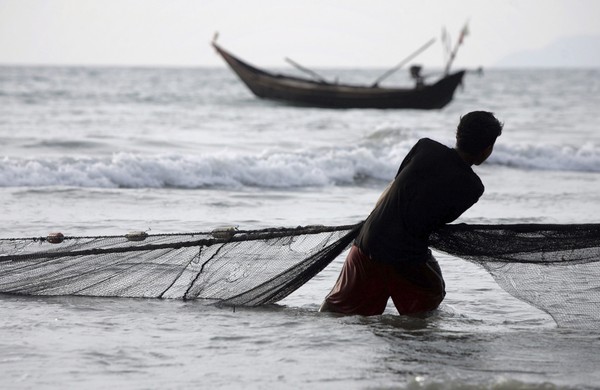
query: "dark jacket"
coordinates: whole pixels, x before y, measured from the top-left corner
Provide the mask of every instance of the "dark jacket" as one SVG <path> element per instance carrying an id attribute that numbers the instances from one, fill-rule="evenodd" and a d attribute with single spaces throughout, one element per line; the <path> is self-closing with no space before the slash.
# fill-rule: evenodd
<path id="1" fill-rule="evenodd" d="M 355 242 L 361 250 L 375 260 L 393 264 L 409 261 L 426 261 L 428 257 L 428 242 L 431 232 L 447 223 L 452 222 L 475 203 L 484 192 L 484 185 L 468 164 L 462 160 L 456 151 L 430 139 L 425 138 L 418 141 L 404 159 L 389 190 L 382 198 L 365 222 Z"/>

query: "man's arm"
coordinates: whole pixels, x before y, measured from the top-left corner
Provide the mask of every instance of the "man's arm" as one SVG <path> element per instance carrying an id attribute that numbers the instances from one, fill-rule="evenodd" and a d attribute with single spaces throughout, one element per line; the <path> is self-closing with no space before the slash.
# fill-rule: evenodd
<path id="1" fill-rule="evenodd" d="M 483 188 L 472 191 L 470 195 L 466 193 L 455 194 L 453 200 L 449 202 L 447 207 L 445 211 L 442 215 L 441 224 L 437 227 L 439 228 L 446 224 L 454 221 L 459 218 L 462 214 L 472 207 L 479 199 L 483 193 Z"/>

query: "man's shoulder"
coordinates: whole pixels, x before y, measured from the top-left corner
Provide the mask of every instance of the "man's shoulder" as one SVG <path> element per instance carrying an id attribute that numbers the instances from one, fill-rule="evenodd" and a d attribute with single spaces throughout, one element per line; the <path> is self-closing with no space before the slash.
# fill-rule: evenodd
<path id="1" fill-rule="evenodd" d="M 419 140 L 416 145 L 419 145 L 431 148 L 437 148 L 447 150 L 445 149 L 450 149 L 450 148 L 435 140 L 425 137 L 420 139 Z"/>
<path id="2" fill-rule="evenodd" d="M 424 138 L 419 139 L 417 143 L 418 144 L 437 144 L 441 145 L 439 142 L 434 140 L 427 137 L 422 137 Z"/>
<path id="3" fill-rule="evenodd" d="M 452 149 L 445 145 L 439 142 L 429 138 L 421 138 L 415 145 L 414 149 L 419 153 L 428 156 L 428 158 L 439 159 L 451 159 L 452 153 Z"/>

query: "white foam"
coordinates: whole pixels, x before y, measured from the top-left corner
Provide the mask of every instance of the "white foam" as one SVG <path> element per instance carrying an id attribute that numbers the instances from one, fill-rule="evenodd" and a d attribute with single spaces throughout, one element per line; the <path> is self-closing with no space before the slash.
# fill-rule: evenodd
<path id="1" fill-rule="evenodd" d="M 592 143 L 587 143 L 578 146 L 574 145 L 541 145 L 523 144 L 507 145 L 499 143 L 495 148 L 494 152 L 490 158 L 488 163 L 509 166 L 521 169 L 566 171 L 589 172 L 600 172 L 600 147 Z"/>
<path id="2" fill-rule="evenodd" d="M 128 153 L 118 153 L 106 158 L 81 157 L 24 159 L 13 157 L 3 157 L 0 169 L 0 186 L 6 187 L 23 186 L 51 186 L 145 188 L 167 188 L 254 187 L 293 188 L 314 186 L 351 185 L 366 180 L 391 180 L 400 162 L 416 140 L 403 140 L 392 143 L 367 139 L 355 146 L 296 150 L 270 149 L 258 154 L 247 154 L 228 152 L 200 156 L 167 154 L 151 155 Z M 535 170 L 566 170 L 582 172 L 600 172 L 600 147 L 589 143 L 581 146 L 563 146 L 520 144 L 508 145 L 498 144 L 488 164 L 508 166 L 518 169 Z"/>

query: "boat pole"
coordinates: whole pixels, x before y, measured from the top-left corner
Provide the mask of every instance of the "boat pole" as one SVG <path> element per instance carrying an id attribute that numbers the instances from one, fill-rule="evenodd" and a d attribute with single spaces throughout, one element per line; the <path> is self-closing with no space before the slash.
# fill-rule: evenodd
<path id="1" fill-rule="evenodd" d="M 402 61 L 397 65 L 385 73 L 377 79 L 375 81 L 370 87 L 374 88 L 378 87 L 379 82 L 388 77 L 414 58 L 430 46 L 435 42 L 435 38 L 433 38 L 417 50 Z"/>
<path id="2" fill-rule="evenodd" d="M 309 74 L 314 77 L 319 81 L 325 83 L 327 83 L 327 81 L 317 73 L 297 63 L 289 58 L 286 57 L 285 60 L 289 63 L 297 68 L 302 71 Z"/>
<path id="3" fill-rule="evenodd" d="M 469 32 L 468 25 L 468 21 L 467 21 L 464 26 L 460 33 L 458 40 L 454 48 L 450 54 L 450 56 L 447 63 L 445 67 L 444 74 L 446 76 L 449 74 L 451 65 L 457 53 L 458 49 L 463 42 L 465 37 L 467 36 Z"/>

